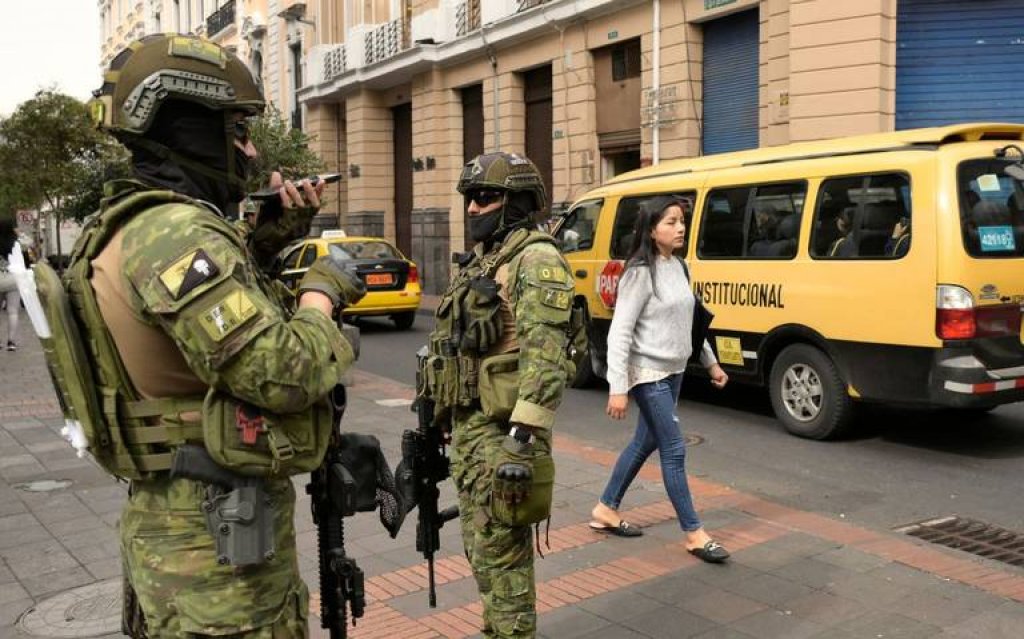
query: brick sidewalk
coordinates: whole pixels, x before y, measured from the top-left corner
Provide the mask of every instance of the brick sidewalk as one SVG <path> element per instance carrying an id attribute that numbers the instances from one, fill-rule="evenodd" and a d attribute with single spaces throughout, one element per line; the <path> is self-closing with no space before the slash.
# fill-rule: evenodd
<path id="1" fill-rule="evenodd" d="M 554 638 L 607 637 L 799 638 L 804 637 L 947 637 L 996 639 L 1021 637 L 1024 626 L 1024 572 L 1005 565 L 787 506 L 709 480 L 691 479 L 691 488 L 707 526 L 735 555 L 727 566 L 704 564 L 687 553 L 655 465 L 643 468 L 628 497 L 627 519 L 646 528 L 643 539 L 615 539 L 591 532 L 585 524 L 617 454 L 560 434 L 556 439 L 556 513 L 537 570 L 541 636 Z M 125 490 L 86 460 L 79 460 L 57 434 L 61 422 L 37 343 L 23 336 L 23 350 L 0 354 L 3 383 L 0 404 L 0 637 L 25 637 L 14 623 L 30 607 L 70 589 L 118 577 L 120 571 L 115 527 Z M 363 639 L 474 636 L 479 628 L 480 607 L 468 565 L 461 553 L 457 526 L 445 526 L 437 565 L 438 609 L 427 608 L 423 561 L 415 551 L 415 512 L 395 540 L 390 539 L 372 515 L 346 521 L 347 548 L 367 574 L 368 612 L 349 636 Z M 351 389 L 346 428 L 379 436 L 389 460 L 398 460 L 400 431 L 413 424 L 413 416 L 399 400 L 411 399 L 411 389 L 384 378 L 357 371 Z M 316 585 L 316 541 L 300 477 L 297 528 L 301 571 L 313 590 Z M 25 490 L 41 480 L 68 481 L 67 486 L 44 493 Z M 444 505 L 455 501 L 449 485 L 441 490 Z M 324 636 L 317 619 L 311 616 L 312 636 Z M 318 613 L 316 592 L 310 609 Z"/>

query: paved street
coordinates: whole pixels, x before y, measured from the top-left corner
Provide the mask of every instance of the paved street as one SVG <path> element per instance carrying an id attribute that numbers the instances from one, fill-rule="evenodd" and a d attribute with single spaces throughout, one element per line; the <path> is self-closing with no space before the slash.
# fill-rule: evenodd
<path id="1" fill-rule="evenodd" d="M 703 440 L 691 449 L 692 489 L 708 529 L 735 554 L 726 566 L 706 565 L 686 553 L 655 464 L 649 464 L 627 497 L 625 517 L 647 528 L 642 539 L 609 538 L 587 530 L 588 514 L 631 427 L 603 418 L 603 390 L 570 392 L 558 422 L 556 510 L 538 568 L 540 631 L 544 637 L 866 638 L 893 637 L 1017 638 L 1024 623 L 1024 570 L 893 533 L 893 526 L 956 511 L 1016 530 L 1024 528 L 1017 492 L 1024 445 L 1019 408 L 1003 409 L 974 425 L 968 438 L 937 417 L 932 440 L 913 414 L 869 412 L 864 420 L 899 422 L 896 435 L 879 429 L 838 445 L 799 441 L 778 431 L 756 393 L 737 389 L 710 402 L 702 394 L 681 404 L 684 426 Z M 116 636 L 118 563 L 115 526 L 125 489 L 75 454 L 57 435 L 60 419 L 37 344 L 25 335 L 22 351 L 0 354 L 0 638 L 38 636 Z M 414 516 L 393 541 L 372 515 L 361 515 L 347 524 L 348 549 L 367 573 L 368 614 L 349 635 L 362 638 L 475 637 L 480 608 L 455 527 L 445 527 L 437 568 L 439 608 L 428 609 L 422 560 L 414 549 Z M 379 436 L 391 461 L 397 461 L 400 431 L 414 422 L 407 403 L 412 394 L 409 343 L 420 339 L 429 319 L 421 316 L 413 333 L 398 333 L 377 322 L 363 327 L 362 358 L 351 384 L 346 428 Z M 298 530 L 303 575 L 315 591 L 315 538 L 305 498 L 300 497 Z M 441 501 L 452 503 L 451 487 L 444 488 Z M 941 473 L 953 478 L 939 486 L 933 478 Z"/>

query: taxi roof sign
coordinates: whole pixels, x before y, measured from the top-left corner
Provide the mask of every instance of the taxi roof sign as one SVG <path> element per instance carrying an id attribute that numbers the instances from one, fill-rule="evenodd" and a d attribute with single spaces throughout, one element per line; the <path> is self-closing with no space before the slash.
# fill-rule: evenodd
<path id="1" fill-rule="evenodd" d="M 322 231 L 321 238 L 326 240 L 343 238 L 347 237 L 346 231 L 339 229 L 333 229 L 331 230 L 326 230 Z"/>

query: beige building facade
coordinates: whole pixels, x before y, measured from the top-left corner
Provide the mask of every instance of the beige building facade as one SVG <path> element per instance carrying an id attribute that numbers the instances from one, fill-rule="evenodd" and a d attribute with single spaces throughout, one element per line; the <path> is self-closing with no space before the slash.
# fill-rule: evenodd
<path id="1" fill-rule="evenodd" d="M 411 0 L 351 2 L 311 2 L 310 20 L 318 23 L 324 9 L 355 17 L 306 51 L 306 81 L 298 93 L 306 114 L 306 130 L 316 135 L 318 149 L 329 165 L 347 174 L 336 195 L 339 224 L 350 231 L 381 234 L 395 241 L 421 265 L 426 291 L 438 292 L 446 279 L 449 253 L 466 247 L 463 202 L 453 189 L 463 163 L 475 153 L 498 149 L 528 154 L 544 172 L 554 210 L 562 209 L 591 188 L 620 172 L 666 159 L 697 156 L 706 151 L 702 134 L 713 123 L 704 117 L 705 34 L 715 22 L 740 16 L 754 27 L 747 49 L 751 107 L 747 146 L 762 146 L 894 129 L 895 0 L 865 0 L 856 4 L 831 0 L 482 0 Z"/>
<path id="2" fill-rule="evenodd" d="M 542 171 L 556 212 L 615 174 L 660 161 L 718 152 L 960 121 L 1024 119 L 1024 89 L 1010 83 L 988 102 L 969 78 L 1004 64 L 1008 80 L 1024 62 L 1018 27 L 1024 23 L 1024 4 L 1017 0 L 977 0 L 955 4 L 940 0 L 405 0 L 99 0 L 104 19 L 104 60 L 131 37 L 159 30 L 199 33 L 233 48 L 261 75 L 268 97 L 290 121 L 315 137 L 315 148 L 330 169 L 346 177 L 331 188 L 317 228 L 339 225 L 351 232 L 386 236 L 420 264 L 425 291 L 437 293 L 447 279 L 449 255 L 467 246 L 464 204 L 454 189 L 462 164 L 477 153 L 500 149 L 528 154 Z M 976 99 L 971 107 L 956 108 L 967 99 Z"/>

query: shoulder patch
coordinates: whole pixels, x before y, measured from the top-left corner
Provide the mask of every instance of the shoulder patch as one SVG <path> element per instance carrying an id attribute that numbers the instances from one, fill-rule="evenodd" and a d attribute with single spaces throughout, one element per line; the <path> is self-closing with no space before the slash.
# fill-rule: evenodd
<path id="1" fill-rule="evenodd" d="M 541 281 L 558 282 L 560 283 L 566 281 L 567 277 L 565 269 L 561 266 L 541 266 L 537 272 L 538 276 Z"/>
<path id="2" fill-rule="evenodd" d="M 199 249 L 184 256 L 162 272 L 159 277 L 160 281 L 175 300 L 179 299 L 199 285 L 219 275 L 220 269 L 203 249 Z"/>
<path id="3" fill-rule="evenodd" d="M 238 288 L 233 290 L 224 297 L 202 312 L 199 317 L 199 324 L 210 339 L 218 343 L 258 314 L 257 308 L 253 303 L 245 289 Z"/>
<path id="4" fill-rule="evenodd" d="M 553 308 L 564 310 L 570 307 L 572 300 L 571 292 L 566 290 L 547 289 L 543 292 L 542 303 Z"/>

